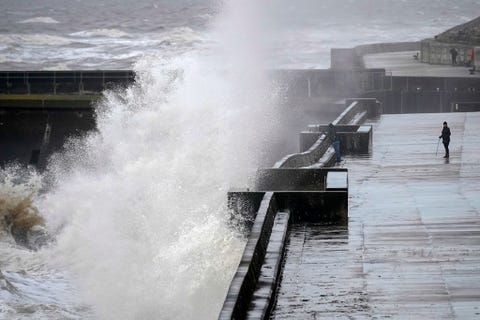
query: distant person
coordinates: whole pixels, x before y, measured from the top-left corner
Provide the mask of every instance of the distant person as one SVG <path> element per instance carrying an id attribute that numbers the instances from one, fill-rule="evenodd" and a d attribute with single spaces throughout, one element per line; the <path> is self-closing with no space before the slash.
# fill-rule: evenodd
<path id="1" fill-rule="evenodd" d="M 416 52 L 413 56 L 414 60 L 418 60 L 419 58 L 419 52 Z"/>
<path id="2" fill-rule="evenodd" d="M 442 158 L 449 158 L 449 147 L 450 137 L 451 133 L 446 121 L 444 122 L 443 123 L 443 127 L 440 137 L 439 135 L 439 139 L 442 138 L 444 147 L 445 149 L 445 156 Z"/>
<path id="3" fill-rule="evenodd" d="M 456 65 L 457 63 L 456 59 L 458 54 L 458 50 L 457 52 L 456 48 L 452 48 L 450 49 L 451 59 L 452 65 Z"/>
<path id="4" fill-rule="evenodd" d="M 337 163 L 341 162 L 340 145 L 340 143 L 337 136 L 335 126 L 332 124 L 334 123 L 330 123 L 328 127 L 328 137 L 335 151 L 336 161 Z"/>
<path id="5" fill-rule="evenodd" d="M 474 53 L 474 49 L 473 47 L 470 51 L 470 56 L 469 67 L 472 67 L 469 70 L 470 74 L 474 74 L 476 72 L 475 59 Z"/>

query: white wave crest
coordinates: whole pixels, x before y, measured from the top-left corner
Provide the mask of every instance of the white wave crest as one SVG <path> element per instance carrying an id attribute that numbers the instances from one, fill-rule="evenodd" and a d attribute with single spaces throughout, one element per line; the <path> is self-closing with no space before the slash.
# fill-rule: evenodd
<path id="1" fill-rule="evenodd" d="M 188 44 L 194 42 L 198 42 L 204 40 L 205 35 L 192 29 L 188 27 L 177 27 L 179 28 L 174 28 L 161 33 L 158 36 L 154 37 L 163 44 L 176 45 Z"/>
<path id="2" fill-rule="evenodd" d="M 69 39 L 59 36 L 44 34 L 0 34 L 0 42 L 5 45 L 41 45 L 50 46 L 67 45 L 71 43 Z"/>
<path id="3" fill-rule="evenodd" d="M 56 20 L 50 17 L 37 17 L 29 19 L 28 19 L 18 22 L 21 23 L 25 24 L 30 23 L 35 23 L 52 24 L 56 24 L 60 23 Z"/>
<path id="4" fill-rule="evenodd" d="M 118 29 L 105 29 L 101 28 L 103 29 L 84 30 L 84 31 L 77 32 L 70 34 L 70 36 L 77 37 L 87 38 L 94 37 L 107 37 L 114 38 L 127 37 L 130 35 L 126 32 Z"/>
<path id="5" fill-rule="evenodd" d="M 262 162 L 267 143 L 277 134 L 274 88 L 270 87 L 262 60 L 262 47 L 253 47 L 262 41 L 248 41 L 239 43 L 207 60 L 197 51 L 168 60 L 142 59 L 136 66 L 137 84 L 123 92 L 107 92 L 97 115 L 97 131 L 82 140 L 72 141 L 65 152 L 52 159 L 49 169 L 57 184 L 43 197 L 39 205 L 51 233 L 57 233 L 57 246 L 52 253 L 52 261 L 69 267 L 79 278 L 85 301 L 91 304 L 97 318 L 134 319 L 210 319 L 217 318 L 244 247 L 244 242 L 237 232 L 228 227 L 227 191 L 232 187 L 245 186 L 250 175 Z M 236 35 L 242 32 L 261 34 L 254 28 L 245 28 L 236 25 L 229 29 L 223 28 L 232 19 L 225 17 L 220 28 Z M 253 0 L 240 11 L 235 7 L 227 11 L 227 16 L 240 12 L 245 15 L 258 6 Z M 218 41 L 232 40 L 231 34 L 224 34 Z M 251 40 L 255 36 L 246 34 L 241 38 Z"/>

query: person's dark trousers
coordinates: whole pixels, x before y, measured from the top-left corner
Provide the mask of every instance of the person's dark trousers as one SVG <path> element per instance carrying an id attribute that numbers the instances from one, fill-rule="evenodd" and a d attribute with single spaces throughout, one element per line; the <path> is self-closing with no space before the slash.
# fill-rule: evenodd
<path id="1" fill-rule="evenodd" d="M 443 143 L 445 150 L 445 156 L 443 157 L 448 158 L 449 158 L 449 141 L 443 141 Z"/>
<path id="2" fill-rule="evenodd" d="M 340 144 L 340 142 L 339 141 L 335 141 L 334 143 L 333 141 L 333 147 L 335 151 L 336 160 L 337 164 L 339 162 L 341 162 Z"/>

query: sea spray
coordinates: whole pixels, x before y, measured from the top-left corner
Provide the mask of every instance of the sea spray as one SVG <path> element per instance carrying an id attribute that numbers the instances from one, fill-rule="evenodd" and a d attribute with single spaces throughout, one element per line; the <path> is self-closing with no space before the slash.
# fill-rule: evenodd
<path id="1" fill-rule="evenodd" d="M 37 204 L 45 218 L 50 232 L 56 234 L 56 245 L 51 248 L 52 263 L 65 267 L 77 274 L 84 299 L 99 319 L 212 319 L 218 315 L 231 279 L 242 253 L 244 241 L 238 233 L 227 227 L 228 213 L 225 196 L 229 188 L 246 184 L 248 177 L 261 163 L 267 141 L 276 133 L 274 111 L 275 88 L 268 85 L 261 60 L 260 40 L 236 44 L 233 51 L 228 47 L 236 33 L 247 32 L 240 40 L 256 37 L 255 28 L 242 29 L 236 25 L 219 39 L 218 50 L 203 56 L 201 52 L 192 52 L 167 61 L 146 58 L 136 64 L 137 82 L 123 92 L 106 92 L 98 107 L 97 130 L 81 140 L 71 140 L 65 147 L 65 151 L 52 158 L 47 175 L 52 184 Z M 233 2 L 226 4 L 226 15 L 238 14 L 247 15 L 259 6 L 244 0 L 246 7 L 239 11 L 232 10 Z M 236 17 L 231 21 L 243 20 Z"/>

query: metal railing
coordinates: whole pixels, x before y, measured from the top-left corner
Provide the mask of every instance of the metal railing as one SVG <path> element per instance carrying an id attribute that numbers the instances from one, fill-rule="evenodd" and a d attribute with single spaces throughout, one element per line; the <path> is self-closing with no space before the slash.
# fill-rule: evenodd
<path id="1" fill-rule="evenodd" d="M 123 70 L 114 70 L 110 71 L 27 71 L 23 72 L 15 71 L 0 71 L 0 94 L 72 94 L 99 93 L 106 89 L 119 86 L 126 86 L 132 83 L 135 79 L 135 75 L 133 71 Z"/>

